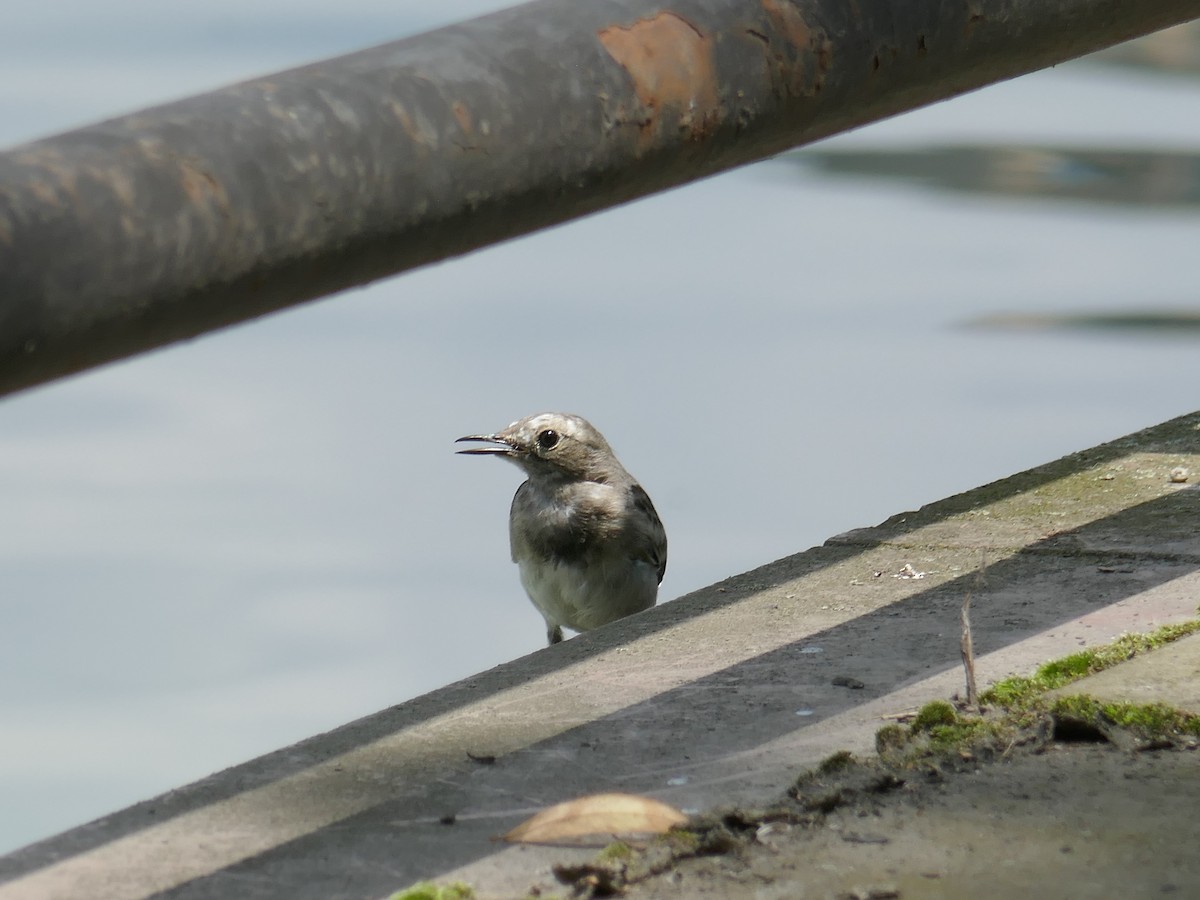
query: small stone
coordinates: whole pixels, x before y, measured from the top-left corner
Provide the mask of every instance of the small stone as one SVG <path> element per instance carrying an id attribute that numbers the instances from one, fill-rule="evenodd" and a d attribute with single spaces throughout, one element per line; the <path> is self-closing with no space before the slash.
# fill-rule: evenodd
<path id="1" fill-rule="evenodd" d="M 856 887 L 836 895 L 839 900 L 896 900 L 901 897 L 901 892 L 897 887 L 890 885 L 867 887 Z"/>
<path id="2" fill-rule="evenodd" d="M 773 836 L 787 832 L 791 828 L 787 823 L 779 822 L 767 822 L 758 826 L 755 833 L 755 840 L 760 843 L 768 843 L 768 839 Z"/>
<path id="3" fill-rule="evenodd" d="M 848 843 L 865 844 L 875 844 L 880 845 L 889 843 L 890 839 L 885 835 L 874 833 L 849 831 L 841 834 L 842 840 Z"/>
<path id="4" fill-rule="evenodd" d="M 1172 469 L 1169 474 L 1169 479 L 1171 483 L 1186 483 L 1191 475 L 1189 471 L 1186 467 L 1180 466 Z"/>

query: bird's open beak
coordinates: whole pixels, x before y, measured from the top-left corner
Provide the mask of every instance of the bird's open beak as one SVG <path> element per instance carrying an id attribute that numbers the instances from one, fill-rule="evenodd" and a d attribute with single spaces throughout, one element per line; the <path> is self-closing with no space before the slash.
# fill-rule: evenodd
<path id="1" fill-rule="evenodd" d="M 458 438 L 455 443 L 474 441 L 491 443 L 493 446 L 476 447 L 455 451 L 464 455 L 493 455 L 512 456 L 515 448 L 512 444 L 497 435 L 470 435 Z"/>

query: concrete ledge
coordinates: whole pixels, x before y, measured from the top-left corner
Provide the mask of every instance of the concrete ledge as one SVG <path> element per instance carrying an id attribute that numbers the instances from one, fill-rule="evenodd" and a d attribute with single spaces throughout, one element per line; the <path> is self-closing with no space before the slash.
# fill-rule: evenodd
<path id="1" fill-rule="evenodd" d="M 849 534 L 641 614 L 232 769 L 0 859 L 0 900 L 63 898 L 380 897 L 423 877 L 461 876 L 500 895 L 522 894 L 563 851 L 504 847 L 489 839 L 546 804 L 600 789 L 649 793 L 687 809 L 769 799 L 800 770 L 837 749 L 869 751 L 881 716 L 959 690 L 958 609 L 970 590 L 980 675 L 991 681 L 1086 645 L 1194 616 L 1200 592 L 1200 490 L 1167 478 L 1176 465 L 1200 472 L 1200 414 L 1193 414 Z M 840 675 L 863 687 L 835 686 Z"/>

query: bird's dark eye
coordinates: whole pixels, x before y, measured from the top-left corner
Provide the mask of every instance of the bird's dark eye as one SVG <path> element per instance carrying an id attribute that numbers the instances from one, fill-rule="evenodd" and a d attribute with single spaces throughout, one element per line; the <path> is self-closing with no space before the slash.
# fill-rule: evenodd
<path id="1" fill-rule="evenodd" d="M 551 450 L 557 445 L 560 439 L 560 435 L 555 431 L 550 429 L 546 429 L 537 434 L 537 443 L 540 449 L 545 450 Z"/>

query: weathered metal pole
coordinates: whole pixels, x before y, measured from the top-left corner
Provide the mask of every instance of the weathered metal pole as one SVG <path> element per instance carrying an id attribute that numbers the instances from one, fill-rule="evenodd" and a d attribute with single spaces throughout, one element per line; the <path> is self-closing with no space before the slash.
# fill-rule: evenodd
<path id="1" fill-rule="evenodd" d="M 12 149 L 0 157 L 0 393 L 9 392 L 472 249 L 771 155 L 781 150 L 1052 64 L 1200 15 L 1200 0 L 675 0 L 543 0 L 431 33 L 243 84 Z"/>

